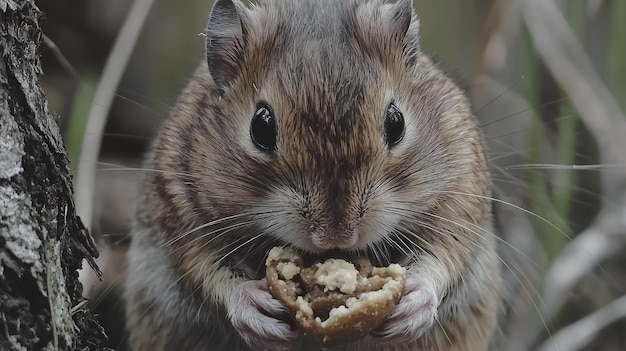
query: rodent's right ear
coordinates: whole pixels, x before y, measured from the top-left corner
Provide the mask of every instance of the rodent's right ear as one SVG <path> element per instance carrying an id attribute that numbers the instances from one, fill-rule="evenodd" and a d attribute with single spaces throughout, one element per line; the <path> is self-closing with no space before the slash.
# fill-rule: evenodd
<path id="1" fill-rule="evenodd" d="M 213 6 L 206 32 L 206 54 L 209 71 L 222 96 L 231 84 L 233 80 L 239 76 L 241 69 L 241 62 L 245 48 L 245 32 L 243 24 L 245 20 L 245 13 L 242 13 L 244 6 L 236 0 L 216 0 Z"/>

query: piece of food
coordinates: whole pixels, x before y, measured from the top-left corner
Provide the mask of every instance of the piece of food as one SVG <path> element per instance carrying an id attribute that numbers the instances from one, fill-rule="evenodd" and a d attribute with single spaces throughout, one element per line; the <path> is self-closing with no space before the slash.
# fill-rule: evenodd
<path id="1" fill-rule="evenodd" d="M 275 247 L 269 253 L 266 263 L 266 277 L 271 294 L 285 305 L 294 318 L 297 326 L 307 335 L 326 345 L 334 345 L 348 342 L 361 338 L 383 323 L 402 296 L 405 285 L 406 269 L 397 264 L 392 264 L 387 267 L 373 267 L 367 257 L 361 257 L 348 261 L 337 258 L 330 258 L 322 262 L 318 261 L 306 267 L 302 258 L 291 249 Z"/>

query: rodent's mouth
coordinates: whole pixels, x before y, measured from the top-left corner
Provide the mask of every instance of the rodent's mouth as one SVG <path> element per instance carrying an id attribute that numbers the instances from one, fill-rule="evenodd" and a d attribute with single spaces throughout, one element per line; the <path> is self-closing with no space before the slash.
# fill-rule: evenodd
<path id="1" fill-rule="evenodd" d="M 371 243 L 364 247 L 357 245 L 346 248 L 335 248 L 323 249 L 311 244 L 306 247 L 301 247 L 292 243 L 280 240 L 273 246 L 290 247 L 297 251 L 306 263 L 331 258 L 340 258 L 350 260 L 360 256 L 367 256 L 374 265 L 381 266 L 387 266 L 392 263 L 399 263 L 404 260 L 406 254 L 399 249 L 411 244 L 400 238 L 397 234 L 389 233 L 389 239 L 378 242 Z M 392 245 L 393 242 L 398 243 L 403 242 L 402 244 Z M 266 250 L 269 252 L 271 246 Z"/>
<path id="2" fill-rule="evenodd" d="M 392 263 L 398 263 L 400 256 L 396 253 L 389 250 L 385 251 L 384 256 L 377 250 L 369 248 L 362 250 L 356 250 L 332 249 L 316 252 L 312 252 L 288 245 L 280 245 L 284 247 L 291 247 L 295 249 L 306 264 L 311 264 L 317 261 L 323 261 L 329 258 L 336 258 L 351 261 L 360 256 L 366 256 L 374 264 L 378 266 L 387 266 Z"/>
<path id="3" fill-rule="evenodd" d="M 351 249 L 358 245 L 359 237 L 359 232 L 352 228 L 347 228 L 344 226 L 332 226 L 330 227 L 324 227 L 314 231 L 311 234 L 311 243 L 316 247 L 323 250 L 342 249 Z"/>

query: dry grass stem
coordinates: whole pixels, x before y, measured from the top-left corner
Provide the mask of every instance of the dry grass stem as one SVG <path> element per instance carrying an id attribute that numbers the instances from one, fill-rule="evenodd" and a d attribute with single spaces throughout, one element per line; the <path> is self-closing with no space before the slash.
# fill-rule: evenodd
<path id="1" fill-rule="evenodd" d="M 133 4 L 118 35 L 111 52 L 107 60 L 91 106 L 84 135 L 90 137 L 84 137 L 77 169 L 77 178 L 75 184 L 77 214 L 89 230 L 92 224 L 94 197 L 94 187 L 97 163 L 104 129 L 112 102 L 119 84 L 146 18 L 152 6 L 153 0 L 136 0 Z M 81 282 L 83 286 L 83 296 L 89 296 L 89 290 L 96 278 L 92 271 L 82 269 L 79 273 Z M 100 266 L 107 265 L 103 262 L 98 262 Z"/>
<path id="2" fill-rule="evenodd" d="M 581 349 L 594 339 L 603 328 L 618 320 L 626 317 L 626 296 L 623 296 L 591 314 L 576 322 L 560 330 L 534 350 L 537 351 L 576 351 Z"/>
<path id="3" fill-rule="evenodd" d="M 606 164 L 626 165 L 626 118 L 593 67 L 591 62 L 571 28 L 553 1 L 537 0 L 524 0 L 521 7 L 524 19 L 538 53 L 558 84 L 568 96 L 583 122 L 598 144 L 601 160 Z M 543 318 L 550 319 L 558 310 L 562 301 L 571 287 L 603 260 L 618 252 L 626 242 L 626 221 L 623 213 L 626 206 L 626 167 L 606 167 L 601 170 L 602 207 L 596 219 L 591 226 L 569 243 L 548 272 L 545 288 L 544 301 L 548 308 L 543 314 Z M 561 344 L 559 350 L 574 350 L 573 346 L 567 348 Z"/>

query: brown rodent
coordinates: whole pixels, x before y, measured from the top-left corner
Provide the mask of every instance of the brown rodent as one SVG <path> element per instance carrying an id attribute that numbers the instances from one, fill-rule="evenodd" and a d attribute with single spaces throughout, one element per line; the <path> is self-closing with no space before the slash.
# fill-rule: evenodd
<path id="1" fill-rule="evenodd" d="M 500 270 L 491 228 L 490 179 L 475 118 L 463 93 L 420 52 L 417 21 L 410 0 L 388 3 L 378 0 L 263 0 L 249 8 L 237 0 L 218 0 L 213 6 L 206 34 L 207 55 L 157 136 L 146 164 L 147 171 L 133 228 L 126 288 L 128 326 L 132 350 L 235 350 L 320 349 L 288 326 L 283 306 L 269 294 L 264 278 L 264 260 L 271 246 L 288 245 L 309 256 L 332 255 L 332 251 L 366 254 L 377 264 L 398 263 L 408 268 L 406 292 L 384 325 L 364 339 L 337 348 L 349 350 L 381 350 L 486 351 L 494 334 L 500 306 Z"/>

